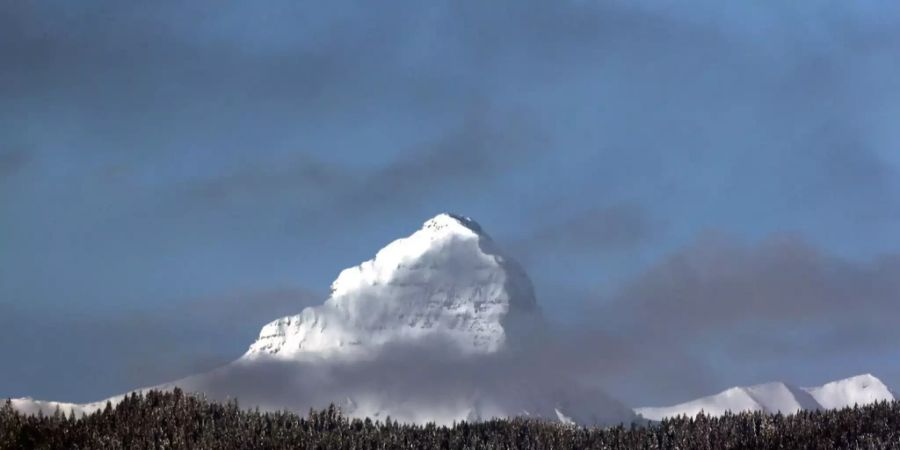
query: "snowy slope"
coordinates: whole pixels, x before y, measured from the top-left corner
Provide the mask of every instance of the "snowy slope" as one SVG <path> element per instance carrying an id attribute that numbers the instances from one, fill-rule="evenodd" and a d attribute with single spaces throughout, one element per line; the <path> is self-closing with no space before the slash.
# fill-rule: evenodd
<path id="1" fill-rule="evenodd" d="M 799 388 L 780 382 L 775 382 L 746 387 L 734 387 L 714 395 L 668 407 L 650 407 L 636 408 L 635 412 L 648 419 L 654 420 L 681 415 L 693 416 L 701 412 L 713 416 L 719 416 L 728 411 L 736 412 L 747 411 L 781 412 L 787 414 L 801 410 L 842 408 L 848 406 L 869 404 L 879 400 L 893 400 L 894 396 L 881 381 L 871 375 L 866 374 L 832 382 L 819 387 Z"/>
<path id="2" fill-rule="evenodd" d="M 322 305 L 305 309 L 298 315 L 281 318 L 264 326 L 258 338 L 241 358 L 221 368 L 155 387 L 164 390 L 178 386 L 189 392 L 202 392 L 212 399 L 238 398 L 243 406 L 258 406 L 263 409 L 290 409 L 304 414 L 311 407 L 322 408 L 334 401 L 349 416 L 383 418 L 419 423 L 431 421 L 446 425 L 455 421 L 524 415 L 589 424 L 629 423 L 635 417 L 633 411 L 595 388 L 581 386 L 572 374 L 554 374 L 547 368 L 538 368 L 521 344 L 540 335 L 541 319 L 530 280 L 518 264 L 504 255 L 476 222 L 464 217 L 442 213 L 426 222 L 420 230 L 381 249 L 372 260 L 342 271 L 332 286 L 332 293 Z M 19 410 L 52 412 L 57 404 L 20 398 L 15 405 Z M 90 412 L 106 404 L 100 402 L 87 405 L 62 405 L 62 409 Z"/>

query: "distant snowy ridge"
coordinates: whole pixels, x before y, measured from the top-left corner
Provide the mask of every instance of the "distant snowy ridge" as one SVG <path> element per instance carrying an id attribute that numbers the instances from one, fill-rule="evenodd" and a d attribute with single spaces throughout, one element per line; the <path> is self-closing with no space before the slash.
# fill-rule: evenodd
<path id="1" fill-rule="evenodd" d="M 786 414 L 794 413 L 800 410 L 831 409 L 841 408 L 857 404 L 861 406 L 879 401 L 890 401 L 896 399 L 895 395 L 877 378 L 870 374 L 864 374 L 832 382 L 816 387 L 799 388 L 782 382 L 774 382 L 745 387 L 734 387 L 713 395 L 667 407 L 640 407 L 633 411 L 647 419 L 654 420 L 682 415 L 694 416 L 702 412 L 711 416 L 720 416 L 726 412 L 761 411 L 769 413 L 780 412 Z"/>
<path id="2" fill-rule="evenodd" d="M 73 412 L 79 418 L 83 413 L 90 414 L 103 406 L 99 403 L 80 404 L 37 400 L 28 397 L 11 399 L 13 408 L 24 414 L 31 415 L 35 415 L 40 412 L 46 415 L 54 413 L 57 409 L 62 413 L 68 415 Z"/>
<path id="3" fill-rule="evenodd" d="M 104 409 L 108 401 L 113 406 L 119 403 L 126 395 L 119 395 L 110 398 L 95 402 L 85 403 L 74 403 L 38 400 L 28 397 L 16 398 L 10 400 L 14 409 L 24 414 L 33 415 L 40 413 L 47 415 L 54 414 L 58 409 L 62 414 L 69 415 L 70 413 L 80 418 L 84 414 L 89 414 Z"/>

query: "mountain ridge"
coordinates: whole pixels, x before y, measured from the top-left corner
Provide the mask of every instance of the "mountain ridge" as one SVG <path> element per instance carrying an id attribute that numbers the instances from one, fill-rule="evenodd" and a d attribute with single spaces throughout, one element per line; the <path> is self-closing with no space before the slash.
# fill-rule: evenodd
<path id="1" fill-rule="evenodd" d="M 658 420 L 667 417 L 682 416 L 695 416 L 701 412 L 711 416 L 720 416 L 727 412 L 760 411 L 768 413 L 794 413 L 801 410 L 826 409 L 836 409 L 869 404 L 878 401 L 893 400 L 897 398 L 886 385 L 873 375 L 866 373 L 826 383 L 820 386 L 808 387 L 798 387 L 782 382 L 772 382 L 748 386 L 738 386 L 727 389 L 718 393 L 670 406 L 656 407 L 640 407 L 634 409 L 635 413 L 647 419 Z"/>

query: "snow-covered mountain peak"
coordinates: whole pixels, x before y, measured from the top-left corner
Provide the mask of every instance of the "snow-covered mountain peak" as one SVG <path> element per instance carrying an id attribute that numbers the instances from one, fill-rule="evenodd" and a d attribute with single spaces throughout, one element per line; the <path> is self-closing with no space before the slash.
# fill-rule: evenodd
<path id="1" fill-rule="evenodd" d="M 258 340 L 252 344 L 245 357 L 252 358 L 262 355 L 291 359 L 310 355 L 370 353 L 388 343 L 413 343 L 432 338 L 445 340 L 462 353 L 481 353 L 497 351 L 507 342 L 511 321 L 530 322 L 538 314 L 532 284 L 519 265 L 505 255 L 474 220 L 451 214 L 441 214 L 424 223 L 423 227 L 408 237 L 396 240 L 377 252 L 374 258 L 359 265 L 343 270 L 332 284 L 330 297 L 321 306 L 304 309 L 300 314 L 279 319 L 263 327 Z"/>
<path id="2" fill-rule="evenodd" d="M 442 213 L 425 222 L 421 228 L 410 236 L 392 242 L 377 252 L 374 258 L 357 266 L 345 269 L 331 285 L 332 297 L 340 296 L 357 289 L 364 288 L 377 283 L 385 283 L 394 278 L 398 271 L 402 271 L 417 263 L 435 263 L 442 259 L 440 256 L 452 256 L 460 252 L 472 253 L 471 250 L 477 250 L 482 253 L 491 253 L 495 256 L 499 256 L 492 241 L 475 221 L 469 218 L 447 213 Z"/>
<path id="3" fill-rule="evenodd" d="M 882 381 L 870 373 L 862 374 L 831 382 L 823 386 L 840 386 L 851 387 L 862 390 L 884 386 Z"/>
<path id="4" fill-rule="evenodd" d="M 892 400 L 896 397 L 887 386 L 879 379 L 871 374 L 863 374 L 831 382 L 818 387 L 804 388 L 825 408 L 840 408 L 857 404 L 862 405 L 885 400 Z"/>

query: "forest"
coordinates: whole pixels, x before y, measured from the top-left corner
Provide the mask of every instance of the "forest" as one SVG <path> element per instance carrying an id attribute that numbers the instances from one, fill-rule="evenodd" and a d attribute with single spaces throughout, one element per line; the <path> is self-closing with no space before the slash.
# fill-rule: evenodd
<path id="1" fill-rule="evenodd" d="M 673 418 L 643 426 L 632 424 L 607 428 L 574 426 L 526 418 L 499 419 L 473 423 L 462 422 L 449 426 L 400 424 L 388 418 L 383 421 L 345 418 L 334 406 L 302 416 L 288 412 L 265 412 L 242 409 L 236 401 L 214 402 L 176 390 L 168 392 L 131 393 L 115 406 L 108 403 L 104 409 L 79 417 L 58 411 L 49 415 L 26 416 L 14 410 L 9 399 L 0 408 L 0 449 L 402 449 L 734 449 L 738 448 L 781 449 L 871 449 L 900 448 L 900 401 L 878 403 L 866 406 L 824 411 L 805 411 L 790 415 L 754 413 L 729 414 L 719 417 Z"/>

